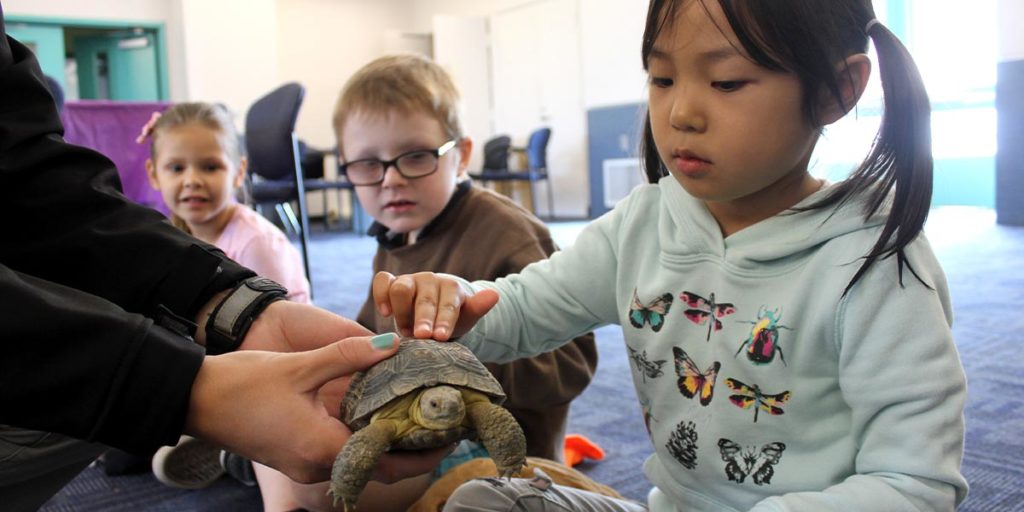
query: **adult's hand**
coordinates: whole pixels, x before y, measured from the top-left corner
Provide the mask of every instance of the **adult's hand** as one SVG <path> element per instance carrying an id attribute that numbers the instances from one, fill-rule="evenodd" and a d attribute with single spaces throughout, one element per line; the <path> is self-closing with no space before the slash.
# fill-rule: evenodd
<path id="1" fill-rule="evenodd" d="M 352 337 L 372 335 L 373 333 L 356 322 L 312 305 L 285 301 L 278 301 L 269 305 L 254 321 L 239 348 L 241 350 L 264 350 L 278 352 L 297 352 L 316 349 L 339 340 Z"/>
<path id="2" fill-rule="evenodd" d="M 383 349 L 375 348 L 368 337 L 350 338 L 315 350 L 298 353 L 281 353 L 247 350 L 206 357 L 193 385 L 185 429 L 186 433 L 209 440 L 233 452 L 279 470 L 298 482 L 309 483 L 328 479 L 333 461 L 352 432 L 335 417 L 330 416 L 317 398 L 317 392 L 327 381 L 347 377 L 395 353 L 397 337 L 393 336 L 382 340 L 390 345 Z M 382 458 L 375 473 L 375 479 L 392 482 L 432 470 L 449 450 L 443 449 L 409 455 L 389 455 Z"/>

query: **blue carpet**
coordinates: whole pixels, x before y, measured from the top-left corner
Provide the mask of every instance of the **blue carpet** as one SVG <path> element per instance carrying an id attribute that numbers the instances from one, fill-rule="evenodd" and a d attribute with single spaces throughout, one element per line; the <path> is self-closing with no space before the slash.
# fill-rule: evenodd
<path id="1" fill-rule="evenodd" d="M 991 210 L 946 207 L 933 211 L 927 232 L 948 275 L 955 311 L 954 333 L 968 375 L 967 434 L 963 471 L 972 488 L 961 512 L 996 512 L 1024 510 L 1024 393 L 1024 359 L 1018 349 L 1024 329 L 1024 229 L 996 226 Z M 585 434 L 608 452 L 604 461 L 583 463 L 577 468 L 631 498 L 644 501 L 649 485 L 640 468 L 650 449 L 633 388 L 619 327 L 608 327 L 597 330 L 600 358 L 596 379 L 572 405 L 569 432 Z M 183 491 L 162 486 L 150 475 L 108 477 L 98 468 L 92 466 L 43 507 L 43 511 L 208 511 L 261 510 L 258 491 L 224 477 L 207 490 Z M 345 316 L 354 316 L 367 296 L 374 240 L 346 233 L 315 233 L 311 250 L 315 303 Z M 581 223 L 553 225 L 553 233 L 562 245 L 570 244 Z"/>
<path id="2" fill-rule="evenodd" d="M 929 224 L 936 229 L 927 232 L 946 271 L 954 304 L 954 334 L 968 378 L 968 399 L 966 409 L 967 430 L 964 461 L 962 470 L 971 487 L 968 497 L 959 510 L 973 512 L 1024 511 L 1024 414 L 1024 360 L 1019 349 L 1024 328 L 1024 229 L 995 225 L 992 211 L 950 207 L 937 210 Z"/>

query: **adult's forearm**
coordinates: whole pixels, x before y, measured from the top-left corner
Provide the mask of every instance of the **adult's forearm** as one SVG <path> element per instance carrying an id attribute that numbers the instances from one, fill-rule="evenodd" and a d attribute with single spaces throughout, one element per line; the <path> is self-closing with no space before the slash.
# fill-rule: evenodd
<path id="1" fill-rule="evenodd" d="M 183 427 L 191 386 L 203 357 L 201 347 L 107 301 L 71 288 L 20 273 L 0 265 L 0 296 L 5 297 L 5 306 L 0 311 L 0 322 L 4 327 L 0 343 L 5 356 L 0 359 L 0 423 L 26 428 L 58 432 L 74 437 L 101 442 L 136 452 L 145 452 L 163 444 L 174 442 Z"/>

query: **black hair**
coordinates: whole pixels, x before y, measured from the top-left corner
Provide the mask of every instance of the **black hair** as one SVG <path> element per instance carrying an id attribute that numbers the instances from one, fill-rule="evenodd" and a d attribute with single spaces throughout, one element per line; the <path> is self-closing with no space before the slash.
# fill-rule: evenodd
<path id="1" fill-rule="evenodd" d="M 876 22 L 871 0 L 772 0 L 717 0 L 740 44 L 754 63 L 771 70 L 793 73 L 803 88 L 802 110 L 814 126 L 822 126 L 819 111 L 824 93 L 831 95 L 846 112 L 855 106 L 844 104 L 842 81 L 851 79 L 847 71 L 835 66 L 848 56 L 867 52 L 869 37 L 875 42 L 884 97 L 884 108 L 881 127 L 865 160 L 824 198 L 804 208 L 811 209 L 839 206 L 866 193 L 865 218 L 872 216 L 884 206 L 888 206 L 888 215 L 880 236 L 845 289 L 844 296 L 875 261 L 895 255 L 898 263 L 899 281 L 902 285 L 904 266 L 921 281 L 905 257 L 905 248 L 921 233 L 930 207 L 933 169 L 930 126 L 930 103 L 921 77 L 907 49 L 890 30 Z M 706 2 L 715 0 L 651 0 L 642 43 L 642 58 L 645 71 L 656 39 L 662 31 L 673 23 L 679 8 L 685 1 L 699 1 L 707 11 Z M 656 151 L 648 112 L 640 147 L 645 173 L 652 183 L 669 173 Z"/>

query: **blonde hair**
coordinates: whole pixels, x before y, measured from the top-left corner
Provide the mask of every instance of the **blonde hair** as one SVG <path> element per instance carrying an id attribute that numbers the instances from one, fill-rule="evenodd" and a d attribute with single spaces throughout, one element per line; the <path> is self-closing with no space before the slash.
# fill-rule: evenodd
<path id="1" fill-rule="evenodd" d="M 157 143 L 162 134 L 169 130 L 193 123 L 202 125 L 217 132 L 220 143 L 231 162 L 238 169 L 241 165 L 242 158 L 244 154 L 242 144 L 231 116 L 225 107 L 211 103 L 199 102 L 187 102 L 177 104 L 164 111 L 148 130 L 151 157 L 155 160 Z M 172 224 L 186 232 L 191 232 L 184 220 L 172 213 L 171 218 Z M 236 192 L 239 201 L 243 203 L 247 202 L 247 195 L 244 187 L 240 187 Z"/>
<path id="2" fill-rule="evenodd" d="M 428 58 L 413 54 L 382 56 L 367 64 L 355 73 L 344 85 L 334 111 L 333 122 L 340 149 L 341 131 L 350 115 L 357 112 L 382 113 L 395 109 L 403 113 L 426 112 L 437 120 L 448 137 L 456 141 L 464 137 L 458 113 L 459 93 L 451 78 L 443 68 Z"/>

